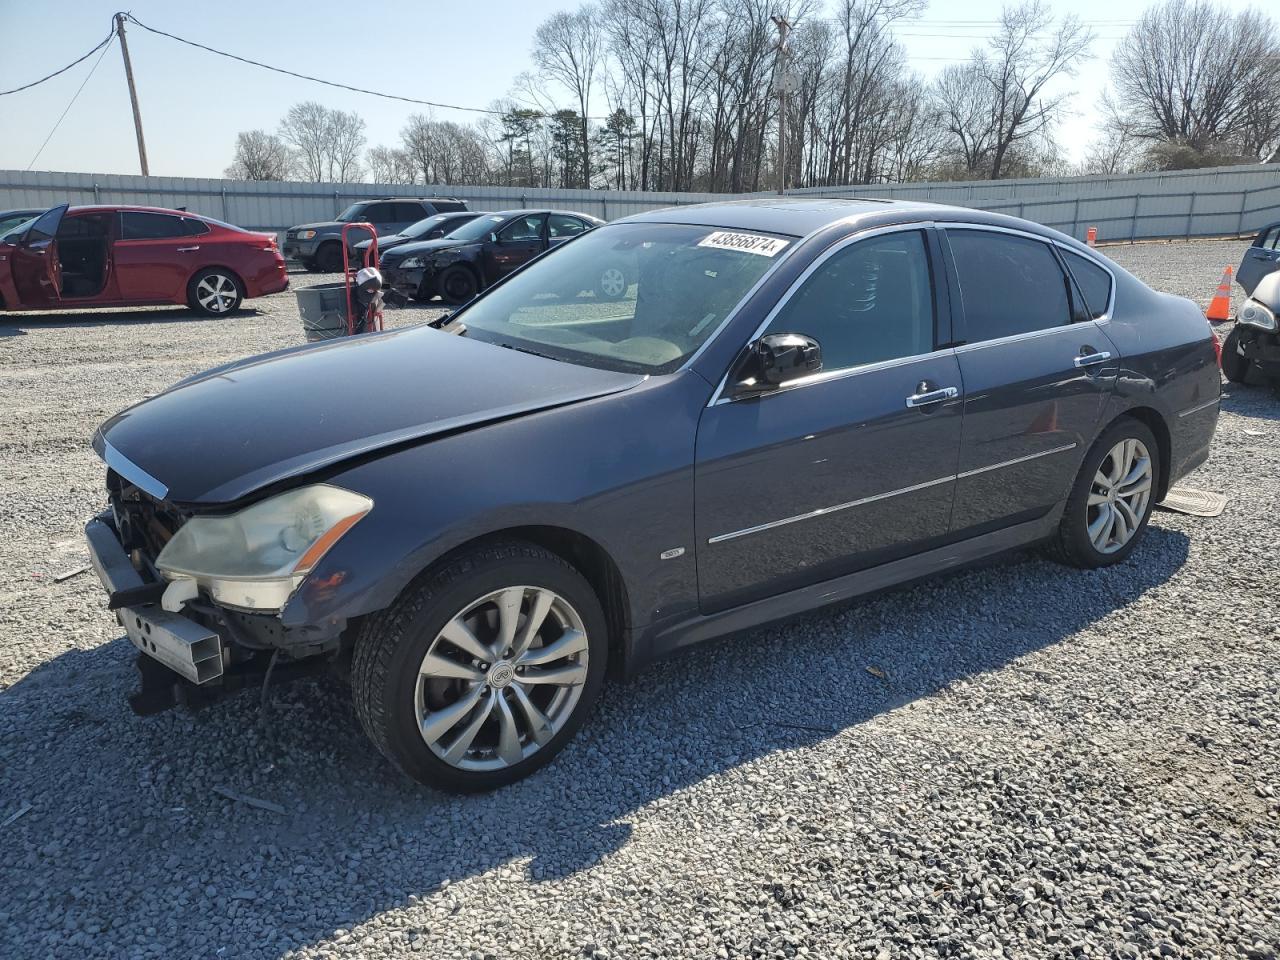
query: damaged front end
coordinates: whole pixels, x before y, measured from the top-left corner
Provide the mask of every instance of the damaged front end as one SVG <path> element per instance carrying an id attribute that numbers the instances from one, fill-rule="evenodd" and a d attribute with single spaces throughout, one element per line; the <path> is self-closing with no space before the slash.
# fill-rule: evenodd
<path id="1" fill-rule="evenodd" d="M 326 667 L 338 652 L 345 621 L 290 629 L 283 625 L 277 613 L 302 574 L 289 573 L 283 591 L 276 579 L 236 580 L 174 569 L 166 560 L 176 552 L 170 549 L 181 530 L 190 542 L 195 513 L 155 497 L 113 470 L 107 471 L 110 509 L 90 520 L 85 529 L 92 564 L 109 596 L 109 606 L 137 649 L 142 688 L 128 698 L 135 714 L 152 714 L 182 704 L 193 708 L 210 704 L 246 686 L 296 678 Z M 202 542 L 184 552 L 188 559 L 210 543 L 207 528 Z M 258 603 L 278 605 L 275 609 L 254 609 Z"/>

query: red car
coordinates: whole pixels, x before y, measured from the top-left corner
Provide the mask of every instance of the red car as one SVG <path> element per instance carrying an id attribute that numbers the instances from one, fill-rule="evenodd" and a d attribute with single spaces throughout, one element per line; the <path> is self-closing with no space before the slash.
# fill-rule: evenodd
<path id="1" fill-rule="evenodd" d="M 285 264 L 274 235 L 251 232 L 216 220 L 176 210 L 129 206 L 69 206 L 63 203 L 0 235 L 0 310 L 11 311 L 182 303 L 205 315 L 225 315 L 237 309 L 242 300 L 285 290 L 288 285 Z"/>

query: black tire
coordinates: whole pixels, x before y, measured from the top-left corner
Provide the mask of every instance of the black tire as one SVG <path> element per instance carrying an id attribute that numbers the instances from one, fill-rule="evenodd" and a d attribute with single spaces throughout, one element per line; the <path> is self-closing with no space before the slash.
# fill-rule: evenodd
<path id="1" fill-rule="evenodd" d="M 307 272 L 316 273 L 322 272 L 320 267 L 315 260 L 305 260 L 300 262 Z"/>
<path id="2" fill-rule="evenodd" d="M 1249 372 L 1252 365 L 1250 361 L 1239 353 L 1239 344 L 1240 338 L 1238 325 L 1233 327 L 1223 343 L 1222 348 L 1221 370 L 1228 381 L 1235 383 L 1243 384 L 1247 382 Z"/>
<path id="3" fill-rule="evenodd" d="M 355 710 L 365 731 L 381 752 L 408 776 L 428 786 L 456 793 L 486 791 L 520 780 L 550 761 L 571 739 L 599 697 L 607 667 L 608 646 L 606 619 L 597 596 L 583 576 L 563 559 L 535 545 L 521 541 L 503 541 L 479 546 L 460 554 L 420 577 L 386 610 L 369 618 L 361 627 L 355 642 L 352 666 L 352 693 Z M 560 729 L 543 745 L 522 760 L 497 770 L 463 770 L 437 755 L 425 741 L 418 720 L 419 667 L 443 627 L 479 598 L 514 585 L 550 590 L 566 600 L 579 615 L 587 636 L 587 672 L 579 697 Z M 509 692 L 499 688 L 494 694 L 510 701 Z"/>
<path id="4" fill-rule="evenodd" d="M 1138 420 L 1126 416 L 1119 419 L 1102 433 L 1089 450 L 1073 485 L 1058 529 L 1047 546 L 1050 556 L 1060 563 L 1085 569 L 1095 569 L 1122 562 L 1131 554 L 1141 540 L 1149 521 L 1166 465 L 1162 464 L 1160 447 L 1150 429 Z M 1129 439 L 1137 440 L 1146 448 L 1150 461 L 1150 492 L 1138 524 L 1126 543 L 1110 553 L 1096 548 L 1089 534 L 1089 499 L 1096 475 L 1117 444 Z"/>
<path id="5" fill-rule="evenodd" d="M 343 258 L 341 244 L 335 241 L 324 242 L 318 249 L 315 258 L 315 268 L 317 272 L 331 273 L 343 271 Z"/>
<path id="6" fill-rule="evenodd" d="M 611 302 L 621 300 L 626 296 L 630 283 L 625 267 L 619 263 L 611 263 L 604 266 L 596 280 L 595 289 L 596 297 L 601 300 Z"/>
<path id="7" fill-rule="evenodd" d="M 480 287 L 478 278 L 472 270 L 464 266 L 455 265 L 445 269 L 436 280 L 435 289 L 446 303 L 457 306 L 467 303 L 477 295 Z"/>
<path id="8" fill-rule="evenodd" d="M 225 316 L 235 312 L 241 305 L 244 295 L 244 285 L 235 273 L 225 268 L 213 267 L 196 272 L 187 285 L 187 303 L 192 310 L 206 316 Z"/>

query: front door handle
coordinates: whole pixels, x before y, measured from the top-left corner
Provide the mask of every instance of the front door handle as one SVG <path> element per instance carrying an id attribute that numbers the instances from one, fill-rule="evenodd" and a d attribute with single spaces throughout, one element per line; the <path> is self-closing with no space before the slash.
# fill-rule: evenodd
<path id="1" fill-rule="evenodd" d="M 917 388 L 918 392 L 906 398 L 906 405 L 909 409 L 925 406 L 955 398 L 960 391 L 955 387 L 947 387 L 932 389 L 928 389 L 928 384 L 922 383 Z"/>
<path id="2" fill-rule="evenodd" d="M 186 247 L 176 248 L 176 252 L 182 252 L 182 253 L 199 251 L 200 247 L 197 245 Z"/>
<path id="3" fill-rule="evenodd" d="M 1074 363 L 1077 368 L 1084 368 L 1105 362 L 1111 359 L 1111 353 L 1106 351 L 1095 351 L 1081 354 L 1075 358 Z"/>

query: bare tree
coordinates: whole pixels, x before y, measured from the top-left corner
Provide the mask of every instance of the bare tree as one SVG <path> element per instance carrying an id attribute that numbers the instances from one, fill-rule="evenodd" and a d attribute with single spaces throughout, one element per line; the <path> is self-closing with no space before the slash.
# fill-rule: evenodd
<path id="1" fill-rule="evenodd" d="M 580 186 L 589 188 L 591 171 L 591 144 L 588 121 L 593 83 L 599 69 L 604 47 L 604 38 L 600 25 L 601 11 L 589 3 L 573 13 L 558 12 L 539 25 L 535 33 L 534 60 L 544 76 L 557 82 L 573 96 L 577 103 Z"/>
<path id="2" fill-rule="evenodd" d="M 292 162 L 289 148 L 278 136 L 257 129 L 237 133 L 234 158 L 232 164 L 226 168 L 224 175 L 232 179 L 266 181 L 280 181 L 288 179 Z"/>
<path id="3" fill-rule="evenodd" d="M 1092 31 L 1073 16 L 1068 15 L 1055 25 L 1051 11 L 1043 0 L 1030 0 L 1017 7 L 1007 7 L 1002 10 L 1000 27 L 988 45 L 988 51 L 978 51 L 974 57 L 974 65 L 992 89 L 992 118 L 993 138 L 989 178 L 998 180 L 1004 175 L 1010 151 L 1026 141 L 1046 133 L 1059 115 L 1069 95 L 1047 96 L 1046 87 L 1061 76 L 1073 76 L 1080 61 L 1087 56 L 1093 37 Z"/>
<path id="4" fill-rule="evenodd" d="M 363 174 L 361 158 L 366 140 L 365 133 L 365 121 L 355 113 L 332 110 L 329 115 L 329 134 L 327 154 L 327 177 L 331 182 L 359 182 Z"/>
<path id="5" fill-rule="evenodd" d="M 472 184 L 483 183 L 488 179 L 489 165 L 484 141 L 474 128 L 451 122 L 434 120 L 422 114 L 413 114 L 401 132 L 403 161 L 420 176 L 424 184 Z"/>
<path id="6" fill-rule="evenodd" d="M 379 145 L 369 149 L 366 155 L 366 164 L 371 182 L 391 184 L 411 184 L 415 181 L 416 171 L 413 161 L 403 149 Z"/>
<path id="7" fill-rule="evenodd" d="M 1117 102 L 1124 105 L 1124 116 L 1136 137 L 1153 146 L 1169 162 L 1202 165 L 1196 154 L 1224 157 L 1245 153 L 1255 159 L 1272 159 L 1280 142 L 1280 92 L 1275 81 L 1275 68 L 1280 59 L 1280 35 L 1273 20 L 1251 8 L 1234 13 L 1204 0 L 1169 0 L 1147 10 L 1115 50 L 1111 69 Z"/>
<path id="8" fill-rule="evenodd" d="M 329 109 L 315 101 L 307 101 L 290 107 L 280 125 L 280 138 L 293 149 L 300 179 L 322 182 L 326 173 L 329 144 L 330 129 Z"/>

